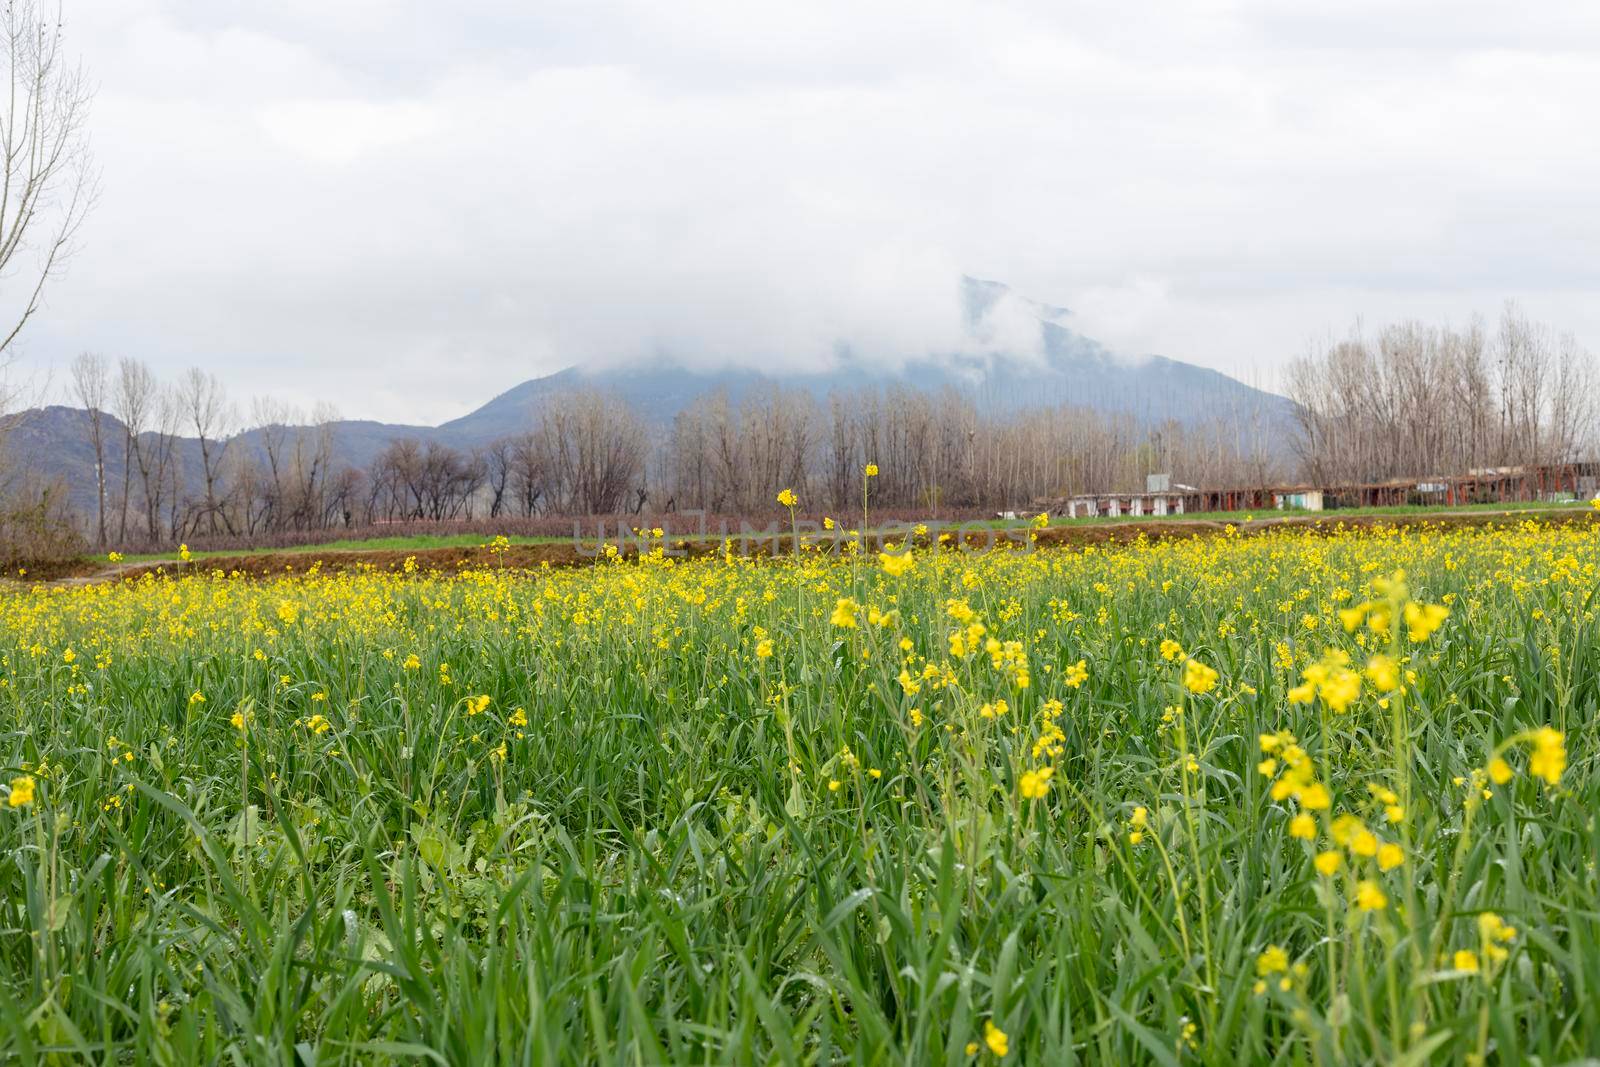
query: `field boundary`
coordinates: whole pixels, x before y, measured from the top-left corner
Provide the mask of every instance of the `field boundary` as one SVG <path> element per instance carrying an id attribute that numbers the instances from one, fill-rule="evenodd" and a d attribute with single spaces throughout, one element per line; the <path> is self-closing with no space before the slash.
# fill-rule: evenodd
<path id="1" fill-rule="evenodd" d="M 209 557 L 184 563 L 176 558 L 115 563 L 81 559 L 56 572 L 9 577 L 11 587 L 69 587 L 161 575 L 221 573 L 259 579 L 367 569 L 404 573 L 408 558 L 417 574 L 473 569 L 531 570 L 588 566 L 595 564 L 594 546 L 562 541 L 504 546 L 455 547 L 314 552 L 273 550 Z M 1600 512 L 1589 506 L 1559 509 L 1488 511 L 1446 511 L 1418 514 L 1303 515 L 1274 516 L 1238 521 L 1168 518 L 1054 526 L 1032 531 L 997 531 L 987 537 L 974 530 L 966 535 L 967 550 L 1019 550 L 1029 532 L 1035 534 L 1037 548 L 1077 548 L 1222 536 L 1252 537 L 1290 529 L 1322 536 L 1359 528 L 1452 529 L 1505 526 L 1533 522 L 1543 525 L 1592 525 L 1600 529 Z M 721 553 L 721 537 L 671 539 L 671 549 L 690 559 Z M 767 537 L 747 546 L 752 556 L 787 554 L 791 539 Z M 637 544 L 629 541 L 618 553 L 626 558 L 637 554 Z"/>

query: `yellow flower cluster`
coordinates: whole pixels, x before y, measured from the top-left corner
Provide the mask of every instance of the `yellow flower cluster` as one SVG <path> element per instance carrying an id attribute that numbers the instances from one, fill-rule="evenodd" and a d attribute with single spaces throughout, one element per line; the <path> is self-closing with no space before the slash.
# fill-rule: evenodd
<path id="1" fill-rule="evenodd" d="M 11 779 L 8 797 L 8 805 L 12 808 L 18 808 L 31 805 L 34 800 L 36 782 L 33 776 L 23 775 Z"/>
<path id="2" fill-rule="evenodd" d="M 1324 700 L 1329 708 L 1337 712 L 1345 712 L 1361 695 L 1361 676 L 1349 667 L 1350 657 L 1343 649 L 1329 649 L 1319 661 L 1308 666 L 1302 673 L 1303 683 L 1289 689 L 1287 696 L 1291 703 L 1309 704 L 1318 697 Z"/>

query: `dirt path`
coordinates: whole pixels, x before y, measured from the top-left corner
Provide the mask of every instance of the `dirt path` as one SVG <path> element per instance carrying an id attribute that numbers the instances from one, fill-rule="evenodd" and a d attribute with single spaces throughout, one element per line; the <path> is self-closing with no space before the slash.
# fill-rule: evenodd
<path id="1" fill-rule="evenodd" d="M 182 564 L 177 558 L 111 564 L 83 560 L 59 573 L 5 581 L 10 588 L 72 588 L 140 577 L 147 574 L 224 574 L 260 578 L 356 570 L 403 571 L 408 558 L 414 561 L 416 573 L 499 567 L 520 570 L 591 565 L 599 546 L 591 540 L 517 545 L 495 552 L 485 547 L 420 549 L 412 551 L 380 550 L 261 552 L 209 557 Z M 1231 524 L 1240 536 L 1256 536 L 1279 529 L 1302 529 L 1314 534 L 1331 534 L 1339 530 L 1396 527 L 1448 529 L 1513 525 L 1530 520 L 1548 524 L 1586 524 L 1600 529 L 1600 513 L 1589 507 L 1556 509 L 1491 511 L 1463 510 L 1398 515 L 1325 513 L 1229 522 L 1201 519 L 1146 519 L 1053 526 L 1035 532 L 1040 546 L 1065 547 L 1129 543 L 1137 540 L 1160 541 L 1219 535 Z M 1023 547 L 1028 530 L 979 530 L 974 525 L 961 534 L 968 548 Z M 754 537 L 735 543 L 736 551 L 760 556 L 788 551 L 788 542 Z M 673 541 L 674 551 L 694 558 L 722 551 L 720 538 Z M 632 555 L 636 546 L 628 544 L 623 554 Z"/>

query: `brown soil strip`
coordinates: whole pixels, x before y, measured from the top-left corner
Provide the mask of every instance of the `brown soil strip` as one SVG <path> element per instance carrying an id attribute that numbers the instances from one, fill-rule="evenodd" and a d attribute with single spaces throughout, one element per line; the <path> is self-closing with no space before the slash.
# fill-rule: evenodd
<path id="1" fill-rule="evenodd" d="M 225 574 L 255 579 L 358 570 L 403 572 L 406 559 L 414 559 L 417 574 L 481 568 L 519 570 L 594 565 L 597 544 L 590 541 L 514 545 L 495 553 L 486 547 L 324 552 L 260 552 L 207 558 L 184 564 L 175 559 L 112 564 L 81 561 L 52 573 L 33 573 L 10 584 L 66 587 L 136 578 L 149 574 Z M 1573 508 L 1533 511 L 1455 511 L 1420 514 L 1269 517 L 1234 523 L 1194 519 L 1151 519 L 1051 527 L 1037 531 L 1037 545 L 1064 548 L 1175 540 L 1221 535 L 1230 524 L 1240 536 L 1257 536 L 1274 530 L 1299 529 L 1313 535 L 1330 535 L 1341 530 L 1387 527 L 1446 529 L 1508 526 L 1527 521 L 1558 525 L 1580 524 L 1600 528 L 1600 511 Z M 973 527 L 960 535 L 967 548 L 1023 548 L 1028 530 L 979 530 Z M 792 542 L 767 538 L 735 543 L 735 552 L 765 556 L 789 552 Z M 720 539 L 673 541 L 673 551 L 690 558 L 721 553 Z M 638 546 L 630 543 L 621 548 L 624 556 L 635 555 Z"/>

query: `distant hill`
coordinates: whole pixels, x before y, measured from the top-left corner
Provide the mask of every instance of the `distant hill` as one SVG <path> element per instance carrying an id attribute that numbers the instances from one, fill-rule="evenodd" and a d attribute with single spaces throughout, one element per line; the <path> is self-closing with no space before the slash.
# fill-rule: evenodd
<path id="1" fill-rule="evenodd" d="M 1262 413 L 1269 421 L 1291 419 L 1294 405 L 1288 399 L 1252 387 L 1219 372 L 1157 355 L 1129 359 L 1068 327 L 1068 310 L 1024 300 L 1000 283 L 968 278 L 963 279 L 964 318 L 972 345 L 963 353 L 937 354 L 888 370 L 846 351 L 829 370 L 817 372 L 766 372 L 745 368 L 703 370 L 660 361 L 646 366 L 572 368 L 521 383 L 471 413 L 441 425 L 438 432 L 464 442 L 486 440 L 527 427 L 531 415 L 547 397 L 582 385 L 620 393 L 648 421 L 664 425 L 701 395 L 724 389 L 734 401 L 752 389 L 773 384 L 806 390 L 821 401 L 830 393 L 903 382 L 932 391 L 951 386 L 973 395 L 981 405 L 1002 411 L 1070 404 L 1102 411 L 1126 413 L 1151 424 L 1171 420 L 1188 423 L 1231 413 Z M 1014 315 L 1019 307 L 1037 323 L 1038 341 L 1034 352 L 1020 353 L 983 346 L 992 321 L 1004 304 Z"/>
<path id="2" fill-rule="evenodd" d="M 346 419 L 333 425 L 335 452 L 341 462 L 365 468 L 390 440 L 410 436 L 472 449 L 529 427 L 538 408 L 546 399 L 578 387 L 592 387 L 619 393 L 647 422 L 663 427 L 699 397 L 721 389 L 734 401 L 749 391 L 774 385 L 804 390 L 821 401 L 830 394 L 900 383 L 931 391 L 953 387 L 973 397 L 981 408 L 1002 412 L 1067 404 L 1106 412 L 1125 413 L 1141 421 L 1193 423 L 1218 418 L 1258 419 L 1287 427 L 1294 414 L 1293 402 L 1212 370 L 1160 356 L 1128 358 L 1073 330 L 1069 310 L 1026 300 L 1001 283 L 964 278 L 962 311 L 968 343 L 960 353 L 935 353 L 895 368 L 881 368 L 864 355 L 843 350 L 829 369 L 813 372 L 766 372 L 749 368 L 695 369 L 665 361 L 624 367 L 572 368 L 522 382 L 464 416 L 431 428 Z M 41 474 L 64 477 L 79 508 L 93 509 L 93 464 L 86 412 L 54 405 L 8 418 L 5 448 Z M 107 415 L 108 467 L 120 479 L 122 426 Z M 178 444 L 183 468 L 193 482 L 200 467 L 198 442 L 186 438 Z M 1017 352 L 996 338 L 1015 336 L 1019 320 L 1025 335 L 1037 327 L 1034 351 Z M 243 433 L 238 445 L 260 451 L 260 430 Z"/>

